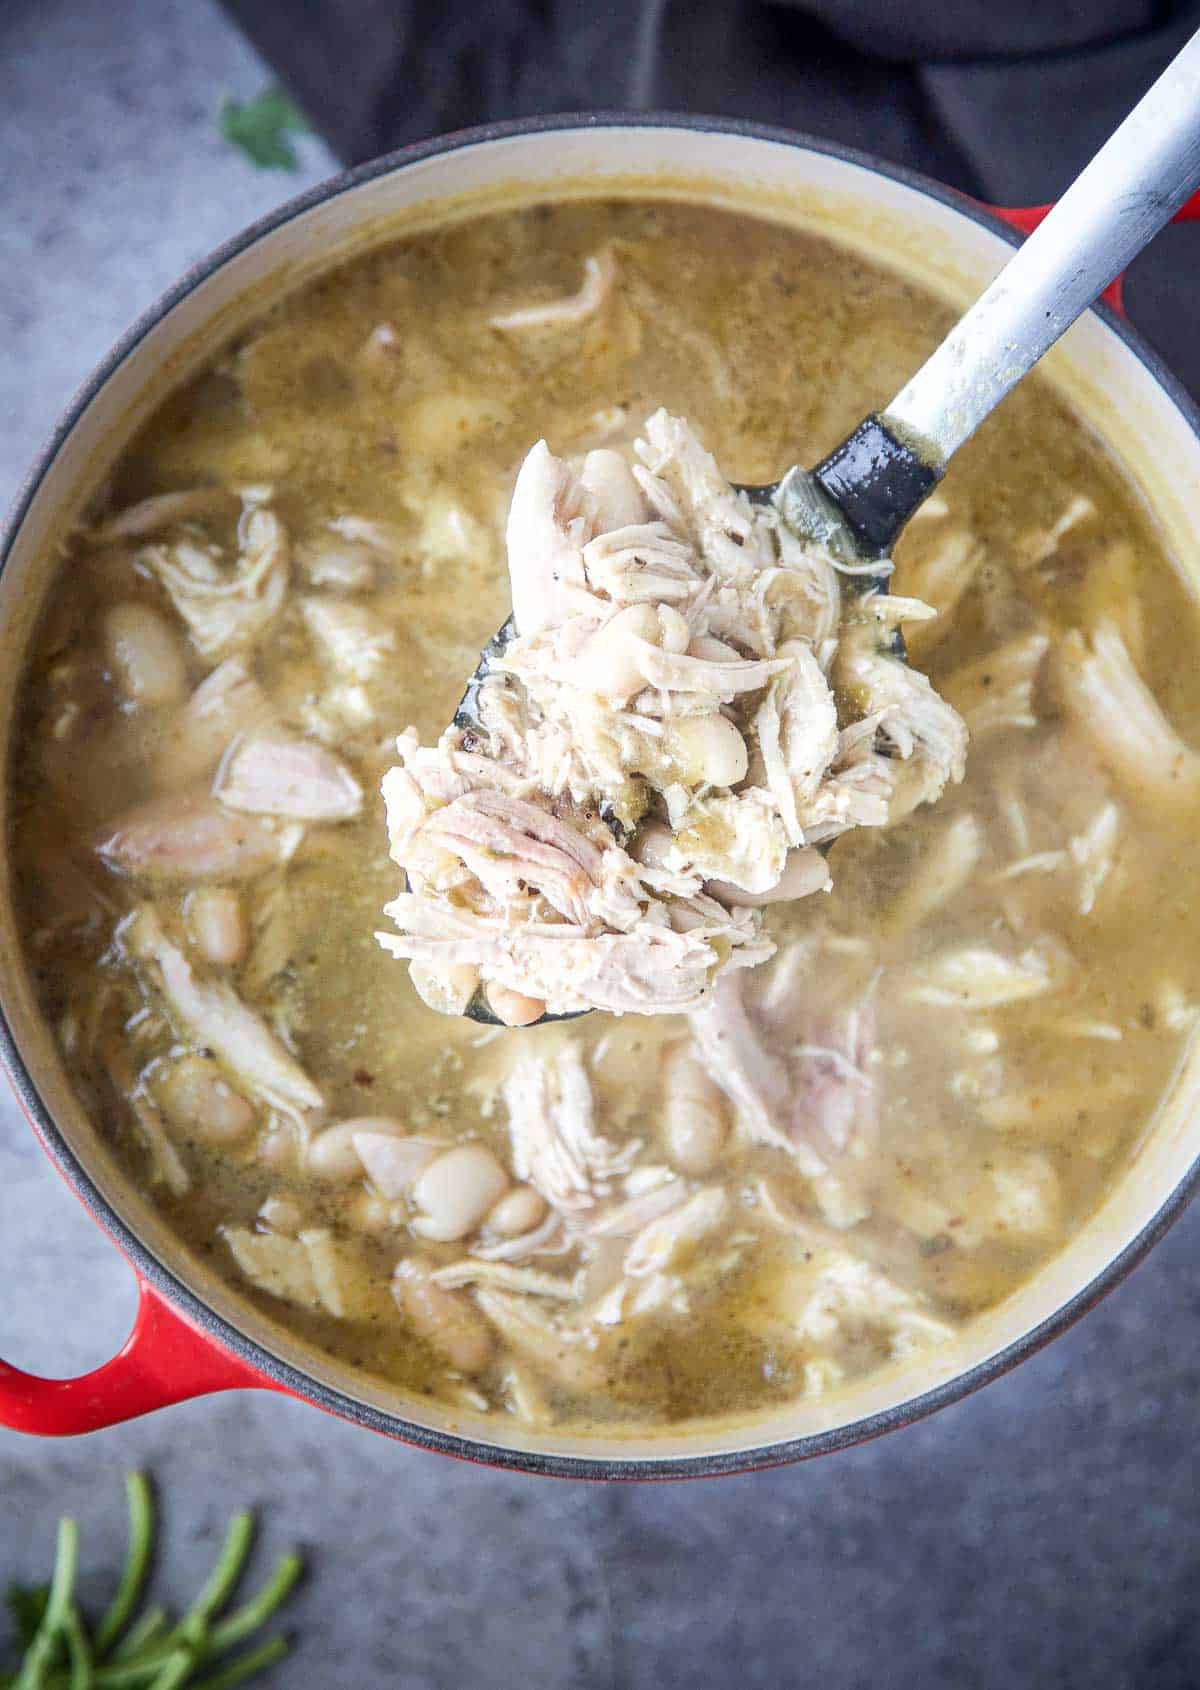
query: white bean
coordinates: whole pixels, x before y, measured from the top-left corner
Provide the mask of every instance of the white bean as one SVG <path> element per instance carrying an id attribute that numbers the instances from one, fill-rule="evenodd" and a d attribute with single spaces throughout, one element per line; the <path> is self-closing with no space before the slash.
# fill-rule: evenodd
<path id="1" fill-rule="evenodd" d="M 519 1185 L 502 1197 L 487 1215 L 486 1224 L 490 1230 L 504 1237 L 519 1237 L 539 1225 L 547 1213 L 547 1202 L 532 1186 Z"/>
<path id="2" fill-rule="evenodd" d="M 484 432 L 491 432 L 504 425 L 510 418 L 510 411 L 499 399 L 479 390 L 468 392 L 447 389 L 427 393 L 404 411 L 398 419 L 397 433 L 404 450 L 440 461 L 458 450 L 474 437 Z"/>
<path id="3" fill-rule="evenodd" d="M 650 868 L 662 868 L 675 838 L 669 826 L 662 822 L 650 821 L 638 831 L 632 853 L 638 862 Z"/>
<path id="4" fill-rule="evenodd" d="M 665 651 L 679 654 L 687 652 L 692 637 L 690 626 L 682 614 L 673 606 L 663 604 L 658 606 L 659 632 L 659 641 Z"/>
<path id="5" fill-rule="evenodd" d="M 728 1125 L 725 1101 L 722 1093 L 684 1043 L 674 1046 L 666 1053 L 663 1070 L 664 1097 L 663 1120 L 667 1151 L 672 1164 L 682 1173 L 695 1177 L 707 1175 L 717 1163 L 726 1138 Z"/>
<path id="6" fill-rule="evenodd" d="M 487 988 L 486 995 L 488 1006 L 496 1017 L 506 1026 L 515 1027 L 527 1026 L 538 1020 L 546 1011 L 546 1002 L 522 994 L 497 982 L 491 982 Z"/>
<path id="7" fill-rule="evenodd" d="M 442 965 L 437 967 L 414 960 L 410 965 L 410 978 L 417 993 L 428 1007 L 443 1014 L 461 1015 L 467 1008 L 479 984 L 479 970 L 471 965 Z"/>
<path id="8" fill-rule="evenodd" d="M 258 1212 L 258 1219 L 272 1231 L 287 1236 L 295 1236 L 304 1227 L 306 1218 L 303 1211 L 297 1203 L 290 1198 L 273 1196 L 264 1202 Z"/>
<path id="9" fill-rule="evenodd" d="M 355 1135 L 361 1133 L 402 1137 L 407 1135 L 407 1127 L 396 1118 L 366 1116 L 349 1118 L 324 1129 L 311 1139 L 305 1153 L 305 1167 L 308 1172 L 320 1178 L 335 1182 L 346 1182 L 363 1177 L 364 1168 L 354 1144 Z"/>
<path id="10" fill-rule="evenodd" d="M 398 1264 L 391 1286 L 396 1303 L 415 1332 L 439 1352 L 452 1367 L 466 1374 L 477 1374 L 488 1366 L 494 1351 L 493 1335 L 485 1319 L 463 1293 L 445 1288 L 432 1280 L 430 1264 L 418 1258 L 409 1258 Z"/>
<path id="11" fill-rule="evenodd" d="M 356 1230 L 372 1235 L 379 1235 L 403 1225 L 407 1218 L 403 1203 L 389 1202 L 386 1198 L 364 1191 L 354 1196 L 346 1215 L 347 1224 Z"/>
<path id="12" fill-rule="evenodd" d="M 588 640 L 580 652 L 572 675 L 575 683 L 585 689 L 615 700 L 624 700 L 644 688 L 646 682 L 637 660 L 638 641 L 657 644 L 661 633 L 658 614 L 653 605 L 640 603 L 627 606 L 614 616 Z"/>
<path id="13" fill-rule="evenodd" d="M 687 784 L 710 784 L 714 786 L 732 786 L 744 779 L 748 769 L 748 754 L 745 742 L 736 726 L 720 713 L 710 715 L 680 718 L 668 723 L 662 743 L 667 754 L 678 766 L 681 777 Z"/>
<path id="14" fill-rule="evenodd" d="M 245 953 L 248 941 L 248 929 L 241 901 L 237 893 L 230 888 L 214 887 L 199 889 L 189 895 L 185 904 L 185 916 L 198 949 L 208 962 L 221 966 L 231 966 L 239 962 Z"/>
<path id="15" fill-rule="evenodd" d="M 412 1222 L 413 1230 L 434 1241 L 447 1242 L 460 1239 L 475 1228 L 502 1195 L 509 1183 L 508 1174 L 493 1153 L 481 1144 L 465 1144 L 450 1150 L 430 1164 L 412 1188 L 413 1201 L 424 1213 Z"/>
<path id="16" fill-rule="evenodd" d="M 692 640 L 688 648 L 688 655 L 716 662 L 727 662 L 740 660 L 742 654 L 729 644 L 711 635 L 699 635 Z"/>
<path id="17" fill-rule="evenodd" d="M 253 1128 L 255 1117 L 253 1107 L 226 1079 L 215 1060 L 195 1053 L 178 1059 L 155 1083 L 154 1088 L 166 1117 L 176 1128 L 210 1144 L 230 1144 L 245 1138 Z"/>
<path id="18" fill-rule="evenodd" d="M 390 1132 L 383 1134 L 360 1130 L 354 1134 L 353 1142 L 370 1184 L 383 1198 L 393 1201 L 405 1197 L 424 1170 L 446 1147 L 443 1142 L 417 1137 L 400 1137 Z"/>
<path id="19" fill-rule="evenodd" d="M 280 1126 L 264 1133 L 260 1138 L 257 1147 L 257 1161 L 262 1165 L 272 1169 L 280 1175 L 289 1176 L 298 1172 L 297 1135 L 289 1127 Z"/>
<path id="20" fill-rule="evenodd" d="M 775 886 L 762 893 L 752 893 L 729 882 L 713 880 L 706 883 L 705 890 L 724 904 L 739 907 L 755 907 L 802 898 L 831 886 L 831 876 L 825 857 L 814 847 L 798 847 L 788 852 L 782 874 Z"/>
<path id="21" fill-rule="evenodd" d="M 182 649 L 171 626 L 161 614 L 149 606 L 132 601 L 113 605 L 104 615 L 102 632 L 107 664 L 123 697 L 132 702 L 158 706 L 181 701 L 188 693 L 187 669 Z"/>
<path id="22" fill-rule="evenodd" d="M 613 449 L 601 448 L 588 452 L 580 473 L 580 479 L 595 498 L 603 532 L 647 521 L 649 513 L 647 502 L 625 458 Z"/>

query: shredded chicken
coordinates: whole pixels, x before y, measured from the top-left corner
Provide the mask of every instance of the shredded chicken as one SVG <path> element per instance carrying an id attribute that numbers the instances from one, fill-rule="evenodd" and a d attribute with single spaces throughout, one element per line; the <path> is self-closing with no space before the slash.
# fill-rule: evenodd
<path id="1" fill-rule="evenodd" d="M 396 648 L 396 633 L 364 606 L 333 597 L 313 595 L 300 601 L 301 613 L 309 633 L 324 663 L 343 681 L 360 684 L 372 680 L 385 665 Z"/>
<path id="2" fill-rule="evenodd" d="M 164 726 L 156 745 L 155 772 L 163 782 L 178 788 L 212 773 L 235 737 L 266 726 L 273 715 L 271 703 L 241 655 L 225 659 L 197 686 L 179 716 Z"/>
<path id="3" fill-rule="evenodd" d="M 584 320 L 600 308 L 612 291 L 616 277 L 615 259 L 611 249 L 606 248 L 597 255 L 585 258 L 583 282 L 575 295 L 553 302 L 518 309 L 491 317 L 492 326 L 504 330 L 520 330 L 550 326 L 574 325 Z"/>
<path id="4" fill-rule="evenodd" d="M 1052 525 L 1045 529 L 1035 529 L 1027 532 L 1017 541 L 1016 548 L 1023 567 L 1033 567 L 1054 556 L 1062 540 L 1076 527 L 1091 520 L 1096 514 L 1096 506 L 1090 498 L 1077 494 L 1070 501 L 1065 509 Z"/>
<path id="5" fill-rule="evenodd" d="M 371 1182 L 384 1197 L 393 1200 L 406 1196 L 422 1172 L 446 1148 L 440 1141 L 418 1137 L 403 1137 L 367 1129 L 352 1134 L 355 1150 Z"/>
<path id="6" fill-rule="evenodd" d="M 1058 644 L 1054 673 L 1058 694 L 1070 719 L 1114 778 L 1131 788 L 1139 797 L 1163 803 L 1189 802 L 1200 789 L 1200 755 L 1180 738 L 1136 668 L 1119 630 L 1109 622 L 1095 626 L 1089 640 L 1077 631 L 1069 632 Z"/>
<path id="7" fill-rule="evenodd" d="M 451 1289 L 478 1284 L 561 1301 L 575 1301 L 579 1292 L 573 1280 L 535 1269 L 513 1266 L 504 1261 L 481 1259 L 476 1255 L 435 1271 L 432 1276 L 435 1282 Z"/>
<path id="8" fill-rule="evenodd" d="M 810 895 L 830 882 L 812 847 L 856 826 L 885 827 L 963 776 L 966 728 L 925 680 L 883 649 L 898 622 L 933 614 L 919 601 L 841 593 L 839 568 L 821 546 L 795 537 L 772 506 L 756 506 L 731 486 L 685 422 L 659 411 L 647 421 L 632 464 L 611 449 L 590 453 L 579 470 L 537 443 L 518 474 L 506 529 L 514 622 L 476 687 L 470 710 L 429 749 L 410 731 L 398 740 L 399 762 L 383 779 L 393 860 L 404 870 L 408 888 L 386 908 L 400 933 L 379 935 L 385 949 L 420 966 L 423 997 L 437 1007 L 462 1006 L 448 975 L 480 983 L 500 1019 L 595 1008 L 654 1014 L 700 1008 L 719 973 L 765 961 L 774 947 L 763 935 L 761 906 L 777 897 Z M 308 625 L 328 649 L 353 606 L 322 607 L 316 623 L 308 600 Z M 840 714 L 834 685 L 859 711 Z M 506 1015 L 504 994 L 517 994 L 521 1008 Z"/>
<path id="9" fill-rule="evenodd" d="M 1068 848 L 1071 859 L 1078 868 L 1078 909 L 1083 916 L 1091 913 L 1100 892 L 1112 871 L 1116 860 L 1116 848 L 1122 820 L 1120 808 L 1113 802 L 1104 803 L 1083 831 L 1071 838 Z"/>
<path id="10" fill-rule="evenodd" d="M 930 1344 L 942 1343 L 953 1335 L 953 1326 L 931 1312 L 925 1300 L 844 1247 L 804 1240 L 803 1255 L 777 1272 L 773 1298 L 765 1299 L 768 1320 L 797 1337 L 820 1347 L 872 1335 L 883 1341 L 892 1356 L 901 1357 Z"/>
<path id="11" fill-rule="evenodd" d="M 753 1012 L 745 1004 L 741 976 L 727 976 L 717 981 L 709 1003 L 689 1019 L 696 1053 L 705 1070 L 735 1106 L 739 1130 L 751 1141 L 786 1151 L 810 1183 L 818 1205 L 834 1225 L 849 1225 L 868 1212 L 853 1191 L 848 1162 L 864 1156 L 875 1144 L 880 1110 L 875 1077 L 868 1065 L 874 1046 L 874 1017 L 868 993 L 841 1008 L 806 1001 L 802 991 L 789 995 L 785 1022 L 790 1044 L 780 1049 L 780 1025 L 763 1005 Z"/>
<path id="12" fill-rule="evenodd" d="M 119 935 L 123 949 L 161 995 L 182 1038 L 211 1050 L 242 1084 L 244 1089 L 268 1107 L 304 1130 L 325 1105 L 320 1091 L 267 1025 L 240 999 L 226 980 L 199 978 L 184 952 L 169 939 L 153 907 L 145 904 L 134 911 L 122 924 Z"/>
<path id="13" fill-rule="evenodd" d="M 219 1230 L 237 1265 L 245 1277 L 258 1288 L 285 1301 L 344 1319 L 348 1315 L 337 1245 L 327 1229 L 308 1229 L 294 1239 L 273 1232 L 257 1233 L 241 1227 L 225 1226 Z"/>
<path id="14" fill-rule="evenodd" d="M 916 928 L 951 902 L 968 883 L 984 853 L 985 837 L 983 825 L 972 813 L 963 813 L 944 824 L 924 847 L 912 875 L 886 910 L 882 919 L 884 932 L 889 940 L 896 940 Z"/>
<path id="15" fill-rule="evenodd" d="M 961 713 L 974 739 L 994 730 L 1035 727 L 1038 719 L 1033 707 L 1034 689 L 1039 671 L 1050 645 L 1049 634 L 1039 629 L 1020 636 L 955 671 L 945 682 L 945 695 Z"/>
<path id="16" fill-rule="evenodd" d="M 919 663 L 953 626 L 957 610 L 985 557 L 985 550 L 970 529 L 955 527 L 940 537 L 940 542 L 929 550 L 918 565 L 907 572 L 906 583 L 923 601 L 937 612 L 936 618 L 925 620 L 905 635 L 910 658 Z M 927 500 L 920 514 L 929 513 L 934 500 Z"/>
<path id="17" fill-rule="evenodd" d="M 247 498 L 239 526 L 239 555 L 231 571 L 218 547 L 184 536 L 168 544 L 145 547 L 139 561 L 158 578 L 187 627 L 199 654 L 214 659 L 255 644 L 282 608 L 289 578 L 287 535 L 276 514 Z"/>
<path id="18" fill-rule="evenodd" d="M 490 1287 L 481 1287 L 474 1296 L 479 1307 L 504 1340 L 542 1376 L 546 1377 L 563 1389 L 592 1391 L 606 1387 L 609 1376 L 609 1357 L 599 1345 L 593 1327 L 570 1324 L 557 1316 L 558 1305 L 554 1299 L 532 1298 Z"/>
<path id="19" fill-rule="evenodd" d="M 914 982 L 906 991 L 907 1000 L 939 1007 L 975 1010 L 996 1008 L 1040 996 L 1061 986 L 1071 973 L 1072 961 L 1064 946 L 1046 940 L 1015 955 L 983 944 L 962 946 L 942 953 L 914 973 Z"/>
<path id="20" fill-rule="evenodd" d="M 641 1147 L 640 1139 L 618 1146 L 595 1131 L 592 1088 L 577 1046 L 568 1042 L 552 1063 L 531 1054 L 516 1061 L 505 1083 L 503 1093 L 508 1115 L 514 1173 L 534 1186 L 552 1208 L 566 1214 L 593 1208 L 598 1198 L 609 1193 L 616 1178 L 628 1172 Z"/>
<path id="21" fill-rule="evenodd" d="M 236 498 L 223 486 L 213 485 L 176 492 L 152 495 L 109 517 L 94 530 L 93 537 L 98 544 L 106 545 L 125 540 L 146 538 L 178 523 L 189 522 L 236 507 Z"/>
<path id="22" fill-rule="evenodd" d="M 684 1180 L 668 1178 L 661 1183 L 610 1207 L 587 1226 L 589 1236 L 605 1238 L 632 1236 L 639 1233 L 652 1222 L 684 1203 L 687 1197 L 687 1188 Z"/>
<path id="23" fill-rule="evenodd" d="M 204 793 L 151 799 L 116 819 L 96 842 L 96 851 L 111 869 L 152 886 L 187 886 L 206 880 L 231 881 L 255 878 L 284 859 L 288 843 L 283 834 L 253 817 L 233 814 Z"/>
<path id="24" fill-rule="evenodd" d="M 963 779 L 968 729 L 954 708 L 938 696 L 925 676 L 862 638 L 858 631 L 843 640 L 838 657 L 838 681 L 860 702 L 865 722 L 877 717 L 881 744 L 875 743 L 864 757 L 857 749 L 851 767 L 863 768 L 869 764 L 888 792 L 888 821 L 895 821 L 921 803 L 938 798 L 948 782 Z"/>
<path id="25" fill-rule="evenodd" d="M 191 1179 L 180 1153 L 171 1140 L 157 1104 L 144 1085 L 137 1083 L 128 1092 L 132 1109 L 147 1149 L 150 1165 L 151 1183 L 164 1185 L 176 1197 L 186 1194 L 191 1188 Z"/>
<path id="26" fill-rule="evenodd" d="M 495 1243 L 474 1245 L 471 1252 L 474 1258 L 483 1262 L 505 1262 L 522 1261 L 534 1256 L 563 1254 L 573 1247 L 574 1240 L 565 1236 L 562 1216 L 552 1210 L 541 1224 L 520 1236 Z"/>
<path id="27" fill-rule="evenodd" d="M 1081 1122 L 1092 1116 L 1127 1105 L 1131 1090 L 1124 1076 L 1117 1075 L 1093 1081 L 1075 1081 L 1069 1086 L 1038 1085 L 996 1095 L 978 1102 L 979 1112 L 989 1127 L 997 1131 L 1048 1140 L 1066 1137 L 1079 1128 Z"/>
<path id="28" fill-rule="evenodd" d="M 354 818 L 362 807 L 362 788 L 347 766 L 326 749 L 309 741 L 275 736 L 251 737 L 236 745 L 224 763 L 216 787 L 216 796 L 230 810 L 297 821 L 339 821 Z"/>
<path id="29" fill-rule="evenodd" d="M 722 1186 L 709 1186 L 699 1191 L 684 1204 L 649 1222 L 634 1239 L 625 1257 L 624 1270 L 627 1275 L 637 1278 L 649 1276 L 675 1267 L 701 1244 L 725 1219 L 729 1200 Z"/>

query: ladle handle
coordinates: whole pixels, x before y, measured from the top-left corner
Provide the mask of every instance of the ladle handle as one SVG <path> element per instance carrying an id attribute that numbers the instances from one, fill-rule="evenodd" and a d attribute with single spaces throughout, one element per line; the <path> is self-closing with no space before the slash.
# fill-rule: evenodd
<path id="1" fill-rule="evenodd" d="M 882 421 L 899 439 L 920 444 L 943 463 L 965 442 L 996 405 L 1171 218 L 1200 184 L 1200 32 L 1194 35 L 992 283 L 882 414 Z"/>

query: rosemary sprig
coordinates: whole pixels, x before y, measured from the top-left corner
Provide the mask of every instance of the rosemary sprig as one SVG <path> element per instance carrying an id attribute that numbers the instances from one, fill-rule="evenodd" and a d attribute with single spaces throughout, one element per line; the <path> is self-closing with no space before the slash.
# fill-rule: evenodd
<path id="1" fill-rule="evenodd" d="M 259 1631 L 281 1607 L 302 1574 L 302 1561 L 295 1552 L 283 1555 L 260 1592 L 222 1618 L 248 1562 L 254 1535 L 254 1515 L 243 1509 L 231 1521 L 216 1564 L 197 1598 L 177 1622 L 157 1604 L 136 1616 L 149 1573 L 156 1533 L 153 1490 L 145 1474 L 132 1472 L 126 1479 L 129 1539 L 125 1564 L 113 1598 L 92 1634 L 74 1597 L 80 1547 L 77 1524 L 67 1517 L 59 1523 L 55 1563 L 49 1587 L 9 1590 L 9 1605 L 21 1629 L 25 1655 L 13 1672 L 0 1672 L 0 1690 L 205 1690 L 230 1690 L 263 1672 L 288 1653 L 288 1639 L 278 1634 L 235 1656 L 229 1652 Z"/>
<path id="2" fill-rule="evenodd" d="M 129 1522 L 129 1547 L 125 1567 L 116 1593 L 97 1630 L 94 1646 L 95 1653 L 103 1658 L 125 1630 L 140 1597 L 148 1571 L 154 1537 L 154 1505 L 151 1487 L 145 1473 L 133 1472 L 126 1476 L 126 1491 Z"/>

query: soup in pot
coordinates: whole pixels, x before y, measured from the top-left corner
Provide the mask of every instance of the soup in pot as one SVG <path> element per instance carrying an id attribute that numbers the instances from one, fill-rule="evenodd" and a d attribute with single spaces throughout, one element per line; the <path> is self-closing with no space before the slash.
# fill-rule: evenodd
<path id="1" fill-rule="evenodd" d="M 378 785 L 404 744 L 436 742 L 482 649 L 509 612 L 503 526 L 519 465 L 542 436 L 569 466 L 600 450 L 625 457 L 657 407 L 687 420 L 727 474 L 750 484 L 816 459 L 901 386 L 949 325 L 951 311 L 881 265 L 782 224 L 679 201 L 618 199 L 534 205 L 409 234 L 331 270 L 273 307 L 168 399 L 129 445 L 67 544 L 28 663 L 12 764 L 13 850 L 28 960 L 74 1085 L 129 1172 L 190 1250 L 303 1337 L 396 1390 L 535 1423 L 616 1430 L 775 1410 L 937 1345 L 1016 1289 L 1081 1228 L 1135 1154 L 1189 1037 L 1200 981 L 1197 609 L 1136 490 L 1047 382 L 1026 382 L 962 453 L 898 545 L 892 589 L 938 611 L 905 627 L 909 654 L 969 731 L 965 778 L 935 802 L 824 836 L 809 893 L 756 914 L 755 967 L 722 972 L 686 1014 L 591 1014 L 540 1026 L 490 1026 L 433 1012 L 375 937 L 398 887 Z M 835 684 L 846 758 L 866 717 Z"/>

